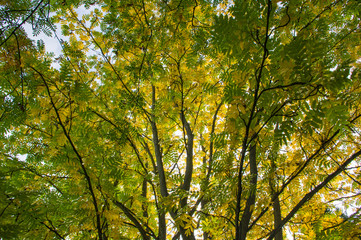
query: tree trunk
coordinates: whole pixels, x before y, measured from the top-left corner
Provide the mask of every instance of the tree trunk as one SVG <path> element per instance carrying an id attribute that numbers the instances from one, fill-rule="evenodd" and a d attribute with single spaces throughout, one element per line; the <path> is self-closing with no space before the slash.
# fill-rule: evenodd
<path id="1" fill-rule="evenodd" d="M 273 200 L 274 198 L 273 205 L 274 227 L 275 228 L 281 224 L 282 218 L 280 204 L 279 198 L 278 194 L 276 190 L 276 175 L 275 170 L 276 172 L 276 166 L 273 158 L 271 158 L 271 173 L 269 182 L 271 191 L 271 196 Z M 276 234 L 275 239 L 276 240 L 283 240 L 283 236 L 282 229 Z"/>
<path id="2" fill-rule="evenodd" d="M 249 158 L 250 164 L 250 172 L 251 176 L 250 185 L 250 191 L 242 217 L 240 227 L 241 232 L 240 233 L 240 238 L 241 240 L 245 240 L 248 230 L 249 221 L 250 221 L 255 203 L 257 187 L 257 181 L 258 173 L 257 169 L 256 152 L 256 144 L 255 144 L 251 146 Z"/>
<path id="3" fill-rule="evenodd" d="M 159 221 L 158 226 L 159 230 L 158 228 L 158 240 L 166 240 L 166 226 L 165 213 L 163 213 L 159 212 L 158 215 L 158 221 Z M 157 211 L 162 211 L 161 209 Z"/>

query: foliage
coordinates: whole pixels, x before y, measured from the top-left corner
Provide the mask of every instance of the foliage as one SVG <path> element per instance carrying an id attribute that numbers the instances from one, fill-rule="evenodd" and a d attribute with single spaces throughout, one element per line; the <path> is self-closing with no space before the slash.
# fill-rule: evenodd
<path id="1" fill-rule="evenodd" d="M 361 77 L 360 70 L 360 42 L 361 3 L 355 0 L 315 1 L 191 1 L 187 0 L 159 1 L 68 0 L 64 1 L 24 0 L 20 1 L 1 1 L 0 97 L 0 157 L 0 238 L 5 239 L 185 239 L 283 239 L 287 233 L 298 239 L 357 239 L 360 235 L 360 117 Z M 56 37 L 56 28 L 60 28 L 67 41 L 61 41 L 62 55 L 58 58 L 45 51 L 46 44 L 42 41 L 35 42 L 28 37 L 23 27 L 25 23 L 32 24 L 35 36 L 41 32 Z"/>

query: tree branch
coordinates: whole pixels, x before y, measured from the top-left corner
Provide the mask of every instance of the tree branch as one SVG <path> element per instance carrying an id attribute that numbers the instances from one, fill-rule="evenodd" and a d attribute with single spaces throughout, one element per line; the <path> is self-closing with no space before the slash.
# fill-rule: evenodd
<path id="1" fill-rule="evenodd" d="M 11 36 L 15 34 L 18 29 L 33 16 L 38 9 L 44 1 L 45 0 L 41 0 L 37 5 L 25 19 L 17 26 L 15 28 L 10 34 L 8 37 L 7 36 L 3 42 L 1 42 L 0 47 L 8 41 Z"/>
<path id="2" fill-rule="evenodd" d="M 72 148 L 78 159 L 83 172 L 91 195 L 94 208 L 94 209 L 96 213 L 96 219 L 98 234 L 99 240 L 103 240 L 103 236 L 101 224 L 100 214 L 97 201 L 90 176 L 88 173 L 86 168 L 82 157 L 76 147 L 73 141 L 67 131 L 53 100 L 48 84 L 45 79 L 42 73 L 41 73 L 36 69 L 34 67 L 30 66 L 30 68 L 34 70 L 41 78 L 43 82 L 45 85 L 52 107 L 54 110 L 56 114 L 59 123 L 63 131 L 63 132 Z"/>
<path id="3" fill-rule="evenodd" d="M 361 155 L 361 150 L 359 150 L 352 155 L 341 165 L 331 174 L 327 176 L 325 180 L 323 181 L 312 190 L 303 197 L 299 202 L 289 213 L 282 221 L 279 226 L 272 231 L 267 239 L 268 240 L 272 240 L 275 236 L 282 228 L 297 212 L 304 204 L 308 201 L 320 190 L 325 186 L 333 179 L 344 170 L 347 166 L 349 164 L 355 159 Z"/>

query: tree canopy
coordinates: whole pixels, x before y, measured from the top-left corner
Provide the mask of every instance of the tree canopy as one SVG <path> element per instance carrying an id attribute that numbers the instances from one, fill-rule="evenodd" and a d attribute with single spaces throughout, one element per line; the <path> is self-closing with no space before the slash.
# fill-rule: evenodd
<path id="1" fill-rule="evenodd" d="M 361 2 L 357 0 L 237 0 L 233 1 L 201 0 L 17 0 L 1 0 L 0 12 L 0 239 L 160 239 L 237 239 L 361 239 L 361 128 Z M 63 50 L 59 58 L 47 50 L 46 42 L 31 39 L 40 32 L 57 39 Z M 33 32 L 25 31 L 24 24 L 31 24 Z"/>

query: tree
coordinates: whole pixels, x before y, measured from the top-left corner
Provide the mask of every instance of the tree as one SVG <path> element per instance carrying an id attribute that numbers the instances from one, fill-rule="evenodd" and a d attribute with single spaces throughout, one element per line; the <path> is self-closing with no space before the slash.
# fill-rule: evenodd
<path id="1" fill-rule="evenodd" d="M 2 2 L 1 16 L 5 16 L 1 36 L 1 164 L 0 237 L 4 239 L 212 239 L 283 239 L 289 231 L 297 238 L 355 238 L 359 235 L 360 167 L 359 163 L 360 149 L 360 3 L 356 1 L 270 1 L 132 1 L 36 1 L 24 0 L 22 6 L 6 1 Z M 43 42 L 30 40 L 21 26 L 26 22 L 38 26 L 35 32 L 44 31 L 58 38 L 63 48 L 62 56 L 56 59 L 45 51 Z M 58 25 L 68 40 L 63 42 L 54 32 Z M 341 201 L 348 213 L 340 214 L 336 201 Z M 89 9 L 83 14 L 76 10 L 82 7 Z"/>

